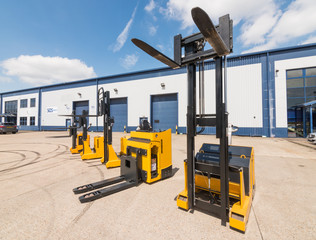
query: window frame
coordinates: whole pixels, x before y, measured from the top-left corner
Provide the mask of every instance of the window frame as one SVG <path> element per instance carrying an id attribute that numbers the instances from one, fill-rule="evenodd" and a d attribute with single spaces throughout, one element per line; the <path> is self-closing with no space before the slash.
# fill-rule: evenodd
<path id="1" fill-rule="evenodd" d="M 30 126 L 35 126 L 35 119 L 36 121 L 35 116 L 31 116 L 30 119 Z"/>
<path id="2" fill-rule="evenodd" d="M 28 99 L 20 99 L 20 108 L 27 108 L 28 103 Z"/>
<path id="3" fill-rule="evenodd" d="M 31 109 L 32 107 L 36 107 L 36 98 L 30 98 L 30 105 Z M 35 104 L 32 104 L 33 103 Z"/>
<path id="4" fill-rule="evenodd" d="M 20 119 L 20 126 L 27 126 L 27 117 L 20 117 L 19 121 Z M 25 120 L 25 121 L 24 122 L 24 120 Z M 23 123 L 23 124 L 22 125 L 22 123 Z"/>

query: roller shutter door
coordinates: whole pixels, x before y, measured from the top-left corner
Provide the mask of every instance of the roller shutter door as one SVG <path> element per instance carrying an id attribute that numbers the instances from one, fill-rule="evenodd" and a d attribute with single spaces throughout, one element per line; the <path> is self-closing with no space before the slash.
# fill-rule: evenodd
<path id="1" fill-rule="evenodd" d="M 127 98 L 116 98 L 110 100 L 110 111 L 111 117 L 114 117 L 114 123 L 112 131 L 115 132 L 123 132 L 124 130 L 124 126 L 128 127 L 127 126 Z"/>
<path id="2" fill-rule="evenodd" d="M 74 110 L 76 115 L 82 115 L 84 110 L 89 114 L 89 101 L 79 101 L 77 102 L 73 102 L 73 110 Z M 87 123 L 89 126 L 89 116 L 87 119 Z M 79 120 L 78 116 L 76 119 Z"/>
<path id="3" fill-rule="evenodd" d="M 176 126 L 177 124 L 178 126 L 178 99 L 177 94 L 167 94 L 163 95 L 155 95 L 151 96 L 151 123 L 153 127 L 153 130 L 156 131 L 165 130 L 171 128 L 173 133 L 175 132 Z"/>

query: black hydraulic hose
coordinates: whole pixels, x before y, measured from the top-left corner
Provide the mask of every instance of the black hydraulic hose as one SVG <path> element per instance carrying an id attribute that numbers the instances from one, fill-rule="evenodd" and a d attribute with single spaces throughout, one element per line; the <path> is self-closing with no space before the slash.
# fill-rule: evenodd
<path id="1" fill-rule="evenodd" d="M 205 129 L 205 127 L 202 127 L 199 132 L 198 130 L 196 133 L 199 134 L 203 133 Z"/>

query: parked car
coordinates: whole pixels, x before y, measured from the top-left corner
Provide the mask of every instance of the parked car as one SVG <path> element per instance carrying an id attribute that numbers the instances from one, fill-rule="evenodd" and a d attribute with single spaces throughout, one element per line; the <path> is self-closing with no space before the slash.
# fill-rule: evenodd
<path id="1" fill-rule="evenodd" d="M 310 133 L 307 138 L 308 141 L 314 143 L 316 143 L 316 133 Z"/>
<path id="2" fill-rule="evenodd" d="M 6 134 L 6 133 L 10 132 L 14 134 L 18 132 L 18 128 L 17 128 L 16 124 L 15 124 L 11 122 L 0 122 L 0 133 Z"/>

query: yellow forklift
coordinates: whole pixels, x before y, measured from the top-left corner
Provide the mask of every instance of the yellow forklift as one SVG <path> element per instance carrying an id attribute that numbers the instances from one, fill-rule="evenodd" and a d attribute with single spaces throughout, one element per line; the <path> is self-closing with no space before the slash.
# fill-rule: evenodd
<path id="1" fill-rule="evenodd" d="M 121 172 L 120 176 L 115 177 L 97 182 L 92 183 L 74 188 L 73 191 L 76 194 L 87 193 L 79 197 L 81 203 L 89 202 L 132 187 L 137 186 L 142 182 L 152 183 L 172 176 L 172 165 L 171 142 L 171 129 L 159 132 L 139 131 L 132 131 L 129 137 L 126 136 L 121 138 L 121 152 L 125 153 L 120 156 L 121 165 L 120 172 Z"/>
<path id="2" fill-rule="evenodd" d="M 252 147 L 228 146 L 228 120 L 226 92 L 226 78 L 223 82 L 223 61 L 226 69 L 226 56 L 232 52 L 233 46 L 233 24 L 228 15 L 220 17 L 218 26 L 214 26 L 208 15 L 201 8 L 195 7 L 191 12 L 193 19 L 200 32 L 184 38 L 180 35 L 174 36 L 174 60 L 169 58 L 146 43 L 138 39 L 131 39 L 134 44 L 153 57 L 174 69 L 186 66 L 188 77 L 187 136 L 187 158 L 184 162 L 185 176 L 185 188 L 177 197 L 177 207 L 187 210 L 200 210 L 221 218 L 222 225 L 226 226 L 228 220 L 231 228 L 245 232 L 255 188 L 254 161 L 254 152 Z M 215 63 L 216 109 L 216 114 L 204 114 L 204 63 L 205 59 L 213 59 Z M 216 127 L 216 136 L 219 140 L 219 144 L 203 144 L 197 153 L 195 153 L 195 136 L 203 131 L 207 127 Z M 199 88 L 200 113 L 196 114 L 196 76 L 197 64 L 199 68 Z M 206 43 L 210 43 L 211 49 L 204 50 Z"/>
<path id="3" fill-rule="evenodd" d="M 113 148 L 112 143 L 112 127 L 114 123 L 114 119 L 110 117 L 110 92 L 108 91 L 105 92 L 101 86 L 98 91 L 98 111 L 96 117 L 103 116 L 103 136 L 98 136 L 94 137 L 94 148 L 90 149 L 90 138 L 84 139 L 83 142 L 83 149 L 81 153 L 80 153 L 82 160 L 93 159 L 101 158 L 101 162 L 106 165 L 107 168 L 118 167 L 120 166 L 120 160 L 117 156 Z M 93 114 L 89 116 L 94 116 Z"/>
<path id="4" fill-rule="evenodd" d="M 88 130 L 86 118 L 87 116 L 87 112 L 83 111 L 82 115 L 76 115 L 74 111 L 73 111 L 71 115 L 60 115 L 63 116 L 71 116 L 72 118 L 72 126 L 69 127 L 70 136 L 72 136 L 72 146 L 69 151 L 73 154 L 78 154 L 82 152 L 83 151 L 84 143 L 84 139 L 85 139 L 90 142 L 90 136 L 87 132 Z M 83 132 L 78 134 L 77 130 L 82 127 L 83 128 Z M 78 120 L 75 118 L 78 117 Z"/>

